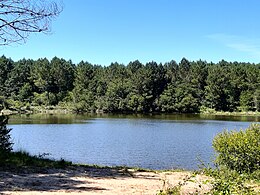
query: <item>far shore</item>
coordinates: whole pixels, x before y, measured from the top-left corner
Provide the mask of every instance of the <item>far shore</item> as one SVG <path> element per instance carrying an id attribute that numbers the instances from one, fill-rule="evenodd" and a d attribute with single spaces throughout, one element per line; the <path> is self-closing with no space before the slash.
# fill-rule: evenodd
<path id="1" fill-rule="evenodd" d="M 101 110 L 99 110 L 95 112 L 82 112 L 78 113 L 74 111 L 71 109 L 64 108 L 56 106 L 40 107 L 41 106 L 37 107 L 32 107 L 29 109 L 4 109 L 0 111 L 0 115 L 6 115 L 25 114 L 92 114 L 100 114 L 102 113 L 107 114 L 111 114 L 109 113 L 104 112 Z M 194 113 L 163 113 L 165 112 L 160 113 L 156 112 L 157 113 L 137 113 L 138 114 L 198 114 L 204 116 L 252 116 L 260 116 L 260 112 L 249 111 L 233 112 L 216 111 L 212 112 Z M 116 113 L 119 114 L 124 114 L 126 113 Z M 126 114 L 132 114 L 130 113 L 128 113 Z M 137 114 L 136 113 L 132 113 L 133 114 Z"/>

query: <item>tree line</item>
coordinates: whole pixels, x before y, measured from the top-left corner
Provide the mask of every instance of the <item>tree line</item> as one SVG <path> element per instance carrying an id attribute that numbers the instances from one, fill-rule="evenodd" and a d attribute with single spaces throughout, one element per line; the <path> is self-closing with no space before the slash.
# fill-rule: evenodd
<path id="1" fill-rule="evenodd" d="M 76 65 L 70 60 L 66 60 L 56 57 L 50 60 L 43 58 L 37 60 L 23 59 L 15 62 L 11 59 L 3 56 L 0 59 L 0 101 L 4 102 L 6 107 L 13 108 L 17 108 L 39 106 L 59 106 L 72 109 L 76 112 L 145 112 L 190 113 L 196 113 L 209 110 L 220 111 L 260 111 L 260 64 L 237 62 L 228 62 L 223 60 L 217 63 L 202 61 L 190 61 L 184 58 L 178 63 L 175 61 L 171 61 L 164 64 L 154 62 L 154 61 L 143 64 L 137 60 L 130 62 L 126 65 L 120 64 L 116 62 L 112 63 L 108 66 L 94 65 L 88 62 L 82 61 Z"/>

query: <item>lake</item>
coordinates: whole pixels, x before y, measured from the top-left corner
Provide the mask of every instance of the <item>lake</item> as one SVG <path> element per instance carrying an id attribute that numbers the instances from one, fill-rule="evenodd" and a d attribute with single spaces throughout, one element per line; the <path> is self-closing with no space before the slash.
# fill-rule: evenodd
<path id="1" fill-rule="evenodd" d="M 245 129 L 253 122 L 260 122 L 260 117 L 203 116 L 199 115 L 108 115 L 47 115 L 40 114 L 36 115 L 14 115 L 10 117 L 8 126 L 13 129 L 11 132 L 12 139 L 14 143 L 13 150 L 24 150 L 34 155 L 39 155 L 46 153 L 48 158 L 69 160 L 75 163 L 115 166 L 123 165 L 127 166 L 154 169 L 197 169 L 201 160 L 207 164 L 212 162 L 214 154 L 211 144 L 213 137 L 224 129 Z"/>

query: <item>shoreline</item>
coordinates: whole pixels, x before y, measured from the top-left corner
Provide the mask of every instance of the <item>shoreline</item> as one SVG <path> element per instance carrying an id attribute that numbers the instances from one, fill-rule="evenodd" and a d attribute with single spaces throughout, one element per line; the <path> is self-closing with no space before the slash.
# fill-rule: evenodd
<path id="1" fill-rule="evenodd" d="M 163 112 L 139 113 L 115 113 L 95 112 L 87 112 L 77 113 L 72 110 L 64 108 L 56 107 L 45 108 L 41 107 L 33 107 L 32 109 L 28 110 L 24 109 L 16 110 L 4 109 L 0 111 L 0 115 L 8 115 L 27 114 L 77 114 L 121 114 L 126 115 L 137 114 L 141 114 L 146 115 L 144 114 L 159 115 L 169 115 L 180 114 L 178 115 L 185 114 L 191 114 L 205 116 L 251 116 L 260 117 L 260 112 L 246 111 L 248 112 L 242 111 L 244 112 L 230 112 L 218 111 L 212 112 L 192 113 L 167 113 Z"/>
<path id="2" fill-rule="evenodd" d="M 193 177 L 191 172 L 151 172 L 139 171 L 128 169 L 118 169 L 108 168 L 104 169 L 80 167 L 71 167 L 73 168 L 59 169 L 54 169 L 52 168 L 46 169 L 40 172 L 31 172 L 24 169 L 23 172 L 18 172 L 14 173 L 6 171 L 0 171 L 0 193 L 11 195 L 22 194 L 26 195 L 55 194 L 68 194 L 66 193 L 75 194 L 120 194 L 157 194 L 162 190 L 166 190 L 179 185 L 183 182 L 181 190 L 183 194 L 193 194 L 199 192 L 206 192 L 210 190 L 211 186 L 210 184 L 204 184 L 209 178 L 201 174 Z M 196 181 L 186 181 L 189 177 Z"/>
<path id="3" fill-rule="evenodd" d="M 160 171 L 145 169 L 120 166 L 115 167 L 92 165 L 73 164 L 63 160 L 57 161 L 46 158 L 42 158 L 37 156 L 31 156 L 25 152 L 13 152 L 9 154 L 9 163 L 4 167 L 0 167 L 0 194 L 22 194 L 26 195 L 55 194 L 79 194 L 77 193 L 86 194 L 142 194 L 157 194 L 162 190 L 166 190 L 173 187 L 181 185 L 181 191 L 185 194 L 200 192 L 206 192 L 210 190 L 211 186 L 209 183 L 203 183 L 210 178 L 202 174 L 194 175 L 192 171 L 180 170 L 160 170 Z"/>
<path id="4" fill-rule="evenodd" d="M 181 192 L 184 194 L 194 194 L 199 192 L 203 193 L 208 192 L 211 188 L 211 184 L 206 182 L 210 178 L 202 174 L 194 176 L 192 172 L 186 171 L 153 171 L 137 170 L 128 168 L 110 167 L 102 167 L 74 166 L 64 167 L 66 168 L 46 168 L 38 170 L 31 170 L 27 168 L 24 168 L 20 171 L 13 172 L 7 171 L 0 171 L 0 193 L 11 195 L 23 194 L 25 195 L 58 194 L 68 194 L 66 193 L 75 194 L 116 194 L 157 194 L 161 191 L 181 186 Z"/>
<path id="5" fill-rule="evenodd" d="M 38 195 L 47 194 L 45 195 L 59 194 L 63 195 L 70 194 L 104 194 L 108 195 L 113 194 L 124 194 L 128 195 L 135 194 L 158 194 L 162 195 L 168 192 L 177 192 L 177 194 L 208 194 L 214 187 L 214 177 L 208 176 L 206 172 L 202 171 L 170 170 L 162 170 L 158 171 L 154 170 L 138 169 L 129 167 L 119 166 L 115 167 L 92 165 L 73 164 L 63 160 L 57 161 L 37 156 L 31 156 L 25 152 L 10 152 L 8 161 L 7 168 L 0 166 L 0 194 L 17 195 L 17 194 L 26 195 Z M 251 186 L 256 193 L 260 191 L 259 184 L 245 181 L 245 185 Z"/>

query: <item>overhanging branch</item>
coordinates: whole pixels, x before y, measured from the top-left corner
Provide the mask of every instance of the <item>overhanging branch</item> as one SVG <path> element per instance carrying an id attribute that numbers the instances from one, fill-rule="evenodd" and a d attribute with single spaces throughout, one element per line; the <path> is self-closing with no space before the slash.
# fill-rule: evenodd
<path id="1" fill-rule="evenodd" d="M 59 15 L 62 10 L 61 6 L 58 6 L 57 3 L 47 0 L 43 1 L 39 0 L 0 0 L 0 45 L 7 45 L 11 43 L 16 42 L 25 41 L 30 33 L 45 32 L 45 33 L 50 32 L 50 23 L 52 19 Z"/>

